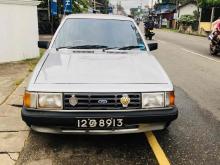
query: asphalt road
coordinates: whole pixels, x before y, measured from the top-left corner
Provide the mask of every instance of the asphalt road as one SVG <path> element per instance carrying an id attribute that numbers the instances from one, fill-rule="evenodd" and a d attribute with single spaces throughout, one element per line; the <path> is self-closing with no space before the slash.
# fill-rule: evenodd
<path id="1" fill-rule="evenodd" d="M 159 49 L 152 53 L 157 57 L 159 61 L 167 72 L 169 76 L 175 85 L 181 88 L 189 94 L 191 98 L 198 102 L 199 106 L 204 109 L 208 111 L 213 115 L 216 120 L 220 120 L 220 70 L 220 57 L 214 57 L 210 55 L 208 50 L 209 44 L 208 38 L 182 34 L 161 30 L 156 30 L 156 40 L 159 44 Z"/>
<path id="2" fill-rule="evenodd" d="M 157 58 L 165 69 L 173 82 L 175 86 L 176 94 L 176 103 L 179 110 L 179 116 L 177 120 L 173 122 L 167 130 L 154 132 L 159 143 L 165 153 L 171 164 L 184 165 L 191 165 L 204 164 L 215 165 L 220 164 L 220 110 L 220 62 L 220 58 L 208 56 L 208 42 L 205 38 L 180 34 L 168 31 L 156 30 L 156 40 L 159 44 L 159 49 L 153 53 Z M 157 160 L 144 134 L 104 136 L 55 135 L 53 135 L 30 132 L 30 135 L 22 152 L 21 153 L 17 164 L 71 164 L 86 164 L 84 165 L 103 164 L 149 164 L 151 165 L 158 164 Z"/>

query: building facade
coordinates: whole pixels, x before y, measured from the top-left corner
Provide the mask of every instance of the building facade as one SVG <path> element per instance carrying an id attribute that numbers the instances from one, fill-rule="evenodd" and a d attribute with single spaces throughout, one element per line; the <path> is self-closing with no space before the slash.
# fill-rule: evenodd
<path id="1" fill-rule="evenodd" d="M 194 15 L 194 11 L 197 11 L 198 10 L 197 6 L 195 2 L 190 2 L 188 3 L 187 3 L 183 5 L 179 6 L 177 11 L 178 13 L 178 18 L 179 18 L 183 15 Z"/>
<path id="2" fill-rule="evenodd" d="M 37 43 L 39 39 L 38 30 L 37 9 L 38 1 L 28 0 L 0 0 L 0 15 L 1 21 L 0 32 L 1 36 L 0 41 L 0 63 L 23 60 L 37 57 L 39 54 L 39 50 L 37 46 Z"/>

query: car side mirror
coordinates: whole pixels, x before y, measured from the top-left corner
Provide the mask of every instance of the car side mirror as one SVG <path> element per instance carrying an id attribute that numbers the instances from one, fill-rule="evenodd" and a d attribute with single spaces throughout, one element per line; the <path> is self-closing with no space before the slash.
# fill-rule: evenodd
<path id="1" fill-rule="evenodd" d="M 152 51 L 158 49 L 158 43 L 148 43 L 149 50 Z"/>
<path id="2" fill-rule="evenodd" d="M 49 42 L 47 41 L 38 41 L 38 46 L 39 48 L 48 49 L 49 47 Z"/>

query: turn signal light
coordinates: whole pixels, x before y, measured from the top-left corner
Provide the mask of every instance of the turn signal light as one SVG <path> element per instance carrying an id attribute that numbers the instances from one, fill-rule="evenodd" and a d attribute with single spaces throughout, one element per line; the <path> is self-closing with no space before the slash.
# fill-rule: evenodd
<path id="1" fill-rule="evenodd" d="M 30 107 L 31 102 L 30 97 L 31 99 L 31 94 L 26 92 L 25 93 L 23 99 L 25 108 L 26 107 Z"/>
<path id="2" fill-rule="evenodd" d="M 171 92 L 166 92 L 166 97 L 165 101 L 166 99 L 166 105 L 165 103 L 166 107 L 167 107 L 176 105 L 175 104 L 175 96 L 174 91 L 169 91 Z"/>
<path id="3" fill-rule="evenodd" d="M 174 91 L 170 92 L 169 94 L 170 106 L 174 106 L 175 104 L 175 96 Z"/>
<path id="4" fill-rule="evenodd" d="M 31 93 L 26 91 L 24 95 L 23 100 L 24 107 L 29 108 L 36 108 L 37 96 L 37 94 L 35 93 Z"/>

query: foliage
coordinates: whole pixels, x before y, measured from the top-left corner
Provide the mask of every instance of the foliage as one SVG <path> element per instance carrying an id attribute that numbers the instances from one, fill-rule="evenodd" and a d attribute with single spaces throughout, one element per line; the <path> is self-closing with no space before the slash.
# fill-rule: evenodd
<path id="1" fill-rule="evenodd" d="M 47 8 L 48 6 L 48 0 L 41 0 L 41 2 L 38 7 L 43 8 Z"/>
<path id="2" fill-rule="evenodd" d="M 173 3 L 177 4 L 176 3 L 180 4 L 184 4 L 188 2 L 197 2 L 198 6 L 201 7 L 207 7 L 216 6 L 220 6 L 220 0 L 162 0 L 162 2 L 166 3 L 170 2 L 168 3 Z"/>
<path id="3" fill-rule="evenodd" d="M 196 11 L 193 11 L 194 17 L 197 19 L 195 20 L 199 20 L 200 16 L 200 14 L 198 10 L 194 10 Z"/>
<path id="4" fill-rule="evenodd" d="M 132 16 L 134 16 L 138 15 L 138 8 L 130 8 L 130 12 Z"/>
<path id="5" fill-rule="evenodd" d="M 195 16 L 193 15 L 182 15 L 178 21 L 180 24 L 188 26 L 193 25 L 197 20 Z"/>
<path id="6" fill-rule="evenodd" d="M 139 17 L 140 15 L 144 13 L 144 10 L 140 8 L 130 8 L 131 17 L 132 15 L 135 19 L 135 17 Z"/>
<path id="7" fill-rule="evenodd" d="M 76 1 L 75 0 L 71 1 L 73 2 L 73 13 L 81 13 L 87 11 L 89 6 L 89 1 L 87 0 L 80 0 Z"/>
<path id="8" fill-rule="evenodd" d="M 175 3 L 184 4 L 192 1 L 194 0 L 162 0 L 163 3 L 174 3 L 177 4 Z"/>
<path id="9" fill-rule="evenodd" d="M 198 1 L 198 5 L 201 7 L 207 7 L 216 6 L 220 6 L 220 0 L 196 0 Z"/>
<path id="10" fill-rule="evenodd" d="M 99 9 L 101 13 L 103 13 L 107 14 L 108 12 L 108 8 L 109 0 L 95 0 L 98 2 L 104 5 L 102 6 L 104 7 L 100 7 Z"/>

